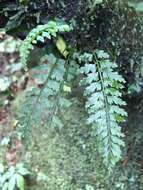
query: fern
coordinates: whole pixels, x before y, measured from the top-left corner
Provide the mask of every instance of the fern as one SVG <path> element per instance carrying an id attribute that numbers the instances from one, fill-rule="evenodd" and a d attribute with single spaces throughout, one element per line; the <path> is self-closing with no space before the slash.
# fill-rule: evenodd
<path id="1" fill-rule="evenodd" d="M 71 105 L 71 103 L 67 96 L 69 92 L 71 92 L 70 82 L 74 77 L 77 69 L 73 62 L 66 64 L 68 62 L 63 59 L 56 58 L 52 53 L 41 58 L 41 65 L 36 67 L 32 70 L 30 74 L 32 78 L 37 85 L 31 88 L 26 92 L 26 96 L 19 110 L 19 116 L 21 134 L 23 138 L 27 137 L 32 127 L 39 126 L 44 126 L 58 128 L 62 128 L 66 120 L 64 117 L 64 113 L 67 108 Z"/>
<path id="2" fill-rule="evenodd" d="M 27 63 L 28 57 L 30 53 L 30 49 L 31 51 L 34 47 L 33 45 L 37 43 L 39 41 L 43 43 L 45 40 L 45 38 L 50 40 L 52 37 L 56 37 L 57 35 L 57 33 L 65 32 L 69 32 L 70 30 L 70 29 L 69 25 L 55 22 L 53 21 L 49 21 L 47 24 L 43 25 L 39 25 L 30 32 L 22 44 L 20 48 L 20 53 L 21 61 L 25 69 L 27 68 Z"/>
<path id="3" fill-rule="evenodd" d="M 86 62 L 85 66 L 81 67 L 80 72 L 86 75 L 82 81 L 82 85 L 86 85 L 85 90 L 85 96 L 87 97 L 87 101 L 85 106 L 89 115 L 88 120 L 88 124 L 91 124 L 97 135 L 99 140 L 99 150 L 103 157 L 104 164 L 108 167 L 109 171 L 121 157 L 121 146 L 124 146 L 124 143 L 122 139 L 123 135 L 121 131 L 121 126 L 120 128 L 119 123 L 124 121 L 124 117 L 128 115 L 121 106 L 127 105 L 124 102 L 121 97 L 122 95 L 120 91 L 123 87 L 122 83 L 126 82 L 124 80 L 115 70 L 117 66 L 115 63 L 109 61 L 109 55 L 103 51 L 98 51 L 94 54 L 89 54 L 87 53 L 81 56 L 80 57 L 80 61 Z"/>
<path id="4" fill-rule="evenodd" d="M 24 41 L 20 49 L 21 62 L 26 69 L 27 66 L 27 62 L 30 50 L 34 48 L 33 45 L 37 43 L 37 41 L 44 42 L 46 38 L 51 39 L 52 37 L 56 37 L 56 44 L 57 49 L 65 59 L 57 58 L 53 54 L 45 55 L 41 60 L 40 66 L 35 67 L 30 75 L 36 84 L 26 94 L 26 96 L 19 112 L 19 119 L 23 138 L 29 132 L 32 126 L 40 126 L 45 125 L 48 127 L 61 127 L 65 124 L 66 118 L 64 117 L 64 113 L 71 103 L 67 95 L 71 90 L 71 81 L 77 77 L 79 73 L 77 73 L 78 67 L 75 60 L 78 58 L 79 62 L 85 64 L 80 69 L 80 73 L 84 74 L 84 77 L 81 83 L 85 86 L 85 90 L 84 94 L 87 99 L 85 107 L 88 113 L 88 124 L 92 125 L 93 131 L 95 131 L 99 141 L 99 151 L 103 158 L 104 163 L 110 171 L 112 168 L 121 157 L 121 147 L 124 146 L 123 137 L 121 130 L 120 123 L 124 121 L 124 119 L 127 114 L 122 107 L 126 105 L 122 98 L 121 90 L 123 87 L 124 80 L 115 70 L 117 65 L 109 60 L 109 55 L 101 50 L 92 54 L 86 53 L 82 55 L 75 53 L 72 54 L 67 51 L 65 40 L 60 36 L 57 37 L 57 33 L 70 31 L 70 27 L 67 25 L 51 21 L 47 24 L 38 26 L 30 32 Z"/>

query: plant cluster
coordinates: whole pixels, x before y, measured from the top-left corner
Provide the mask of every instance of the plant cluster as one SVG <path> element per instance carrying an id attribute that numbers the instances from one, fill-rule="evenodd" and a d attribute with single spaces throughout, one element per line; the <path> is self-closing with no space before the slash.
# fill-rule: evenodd
<path id="1" fill-rule="evenodd" d="M 88 190 L 101 189 L 138 189 L 143 177 L 138 173 L 139 163 L 143 161 L 140 152 L 142 146 L 140 124 L 129 124 L 126 128 L 122 129 L 122 124 L 127 117 L 126 106 L 123 96 L 125 94 L 127 98 L 141 92 L 143 83 L 142 59 L 143 51 L 142 3 L 138 1 L 114 0 L 62 0 L 57 2 L 54 0 L 20 0 L 12 2 L 6 1 L 1 3 L 0 14 L 3 18 L 1 24 L 8 33 L 17 36 L 24 40 L 20 48 L 20 66 L 28 73 L 24 74 L 22 69 L 25 90 L 19 99 L 17 113 L 16 124 L 14 128 L 18 128 L 18 135 L 23 139 L 25 144 L 30 141 L 25 148 L 26 152 L 25 159 L 37 176 L 38 186 L 30 187 L 38 190 L 42 188 L 46 190 L 57 189 L 65 190 L 84 189 Z M 16 189 L 24 190 L 24 176 L 28 174 L 28 170 L 24 175 L 21 171 L 26 169 L 18 164 L 14 167 L 4 168 L 0 164 L 0 188 L 11 190 Z M 2 78 L 0 91 L 4 92 L 11 87 L 6 78 Z M 124 133 L 129 136 L 130 130 L 135 131 L 131 139 L 124 140 Z M 124 146 L 127 140 L 128 149 L 125 156 L 122 156 Z M 36 48 L 37 52 L 34 54 L 35 60 L 30 59 Z M 116 164 L 123 158 L 122 163 Z M 42 53 L 38 55 L 39 49 Z M 41 57 L 39 62 L 37 56 Z M 27 139 L 32 134 L 32 138 Z M 135 164 L 134 160 L 139 160 Z M 110 177 L 106 172 L 106 167 Z M 41 157 L 41 163 L 38 162 Z M 129 116 L 128 120 L 132 120 Z"/>
<path id="2" fill-rule="evenodd" d="M 81 75 L 82 78 L 81 83 L 85 85 L 84 95 L 86 96 L 85 107 L 89 116 L 87 120 L 89 125 L 91 125 L 95 133 L 98 137 L 99 143 L 99 150 L 103 158 L 103 162 L 110 171 L 112 168 L 121 157 L 121 151 L 120 147 L 124 145 L 122 139 L 123 135 L 120 127 L 118 123 L 123 122 L 125 116 L 127 116 L 126 112 L 121 107 L 126 105 L 122 98 L 122 93 L 120 92 L 123 87 L 124 79 L 115 70 L 118 66 L 109 60 L 109 55 L 101 50 L 95 52 L 82 54 L 77 52 L 71 53 L 69 49 L 69 55 L 62 59 L 51 54 L 47 54 L 47 64 L 41 64 L 35 68 L 34 76 L 38 82 L 38 86 L 32 89 L 28 92 L 21 108 L 19 120 L 23 131 L 23 138 L 31 126 L 44 125 L 48 127 L 52 126 L 57 128 L 61 128 L 66 120 L 63 115 L 62 109 L 70 107 L 70 98 L 68 98 L 66 92 L 72 92 L 70 85 L 72 79 Z M 35 39 L 44 42 L 44 37 L 48 35 L 45 32 L 45 28 L 49 31 L 54 26 L 54 37 L 56 37 L 55 31 L 69 31 L 69 25 L 60 25 L 57 23 L 49 21 L 49 24 L 37 26 L 37 28 L 32 30 L 22 45 L 20 50 L 21 58 L 24 68 L 28 59 L 28 55 L 33 47 L 31 43 Z M 64 41 L 59 42 L 59 37 L 56 43 L 58 50 L 64 49 L 60 51 L 63 57 L 66 46 Z M 78 69 L 78 64 L 83 66 Z"/>
<path id="3" fill-rule="evenodd" d="M 19 190 L 24 190 L 25 188 L 25 181 L 24 177 L 30 174 L 30 172 L 22 165 L 24 164 L 18 164 L 14 167 L 15 166 L 12 166 L 6 169 L 1 163 L 0 166 L 0 186 L 1 190 L 16 190 L 14 189 L 19 188 Z"/>

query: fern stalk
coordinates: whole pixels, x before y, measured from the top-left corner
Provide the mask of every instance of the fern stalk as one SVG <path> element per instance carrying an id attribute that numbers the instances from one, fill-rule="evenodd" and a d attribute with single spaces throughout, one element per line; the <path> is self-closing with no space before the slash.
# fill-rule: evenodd
<path id="1" fill-rule="evenodd" d="M 59 104 L 60 98 L 62 95 L 63 91 L 63 87 L 66 81 L 67 81 L 68 71 L 70 66 L 69 61 L 67 58 L 65 65 L 65 73 L 63 77 L 63 80 L 60 84 L 59 92 L 58 93 L 56 97 L 55 98 L 56 100 L 54 104 L 53 110 L 51 114 L 51 117 L 47 120 L 49 120 L 48 125 L 49 128 L 52 124 L 52 120 L 55 114 L 56 115 L 59 108 L 60 111 L 59 107 L 60 105 Z"/>
<path id="2" fill-rule="evenodd" d="M 101 88 L 103 89 L 101 89 L 104 99 L 105 110 L 106 116 L 106 120 L 108 135 L 107 134 L 108 142 L 109 150 L 106 160 L 107 160 L 107 164 L 109 164 L 108 167 L 109 165 L 109 170 L 110 168 L 110 155 L 112 155 L 112 137 L 111 128 L 112 128 L 111 124 L 111 120 L 109 110 L 110 110 L 108 101 L 106 93 L 105 94 L 105 90 L 104 81 L 103 72 L 101 68 L 100 61 L 98 61 L 98 59 L 95 53 L 94 52 L 93 57 L 96 60 L 94 60 L 96 63 L 97 67 L 97 71 L 99 74 L 100 81 L 101 83 Z M 106 146 L 105 144 L 104 146 Z"/>

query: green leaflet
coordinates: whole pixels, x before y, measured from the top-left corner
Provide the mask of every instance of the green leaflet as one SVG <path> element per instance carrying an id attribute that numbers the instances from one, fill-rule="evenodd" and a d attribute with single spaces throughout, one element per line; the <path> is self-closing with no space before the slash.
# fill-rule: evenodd
<path id="1" fill-rule="evenodd" d="M 16 182 L 16 175 L 14 175 L 9 179 L 8 186 L 8 190 L 14 190 Z"/>
<path id="2" fill-rule="evenodd" d="M 18 174 L 16 174 L 17 187 L 21 190 L 22 190 L 26 189 L 24 188 L 25 184 L 24 177 L 22 175 Z"/>
<path id="3" fill-rule="evenodd" d="M 20 54 L 21 62 L 26 70 L 27 66 L 27 63 L 28 57 L 30 53 L 30 49 L 31 51 L 34 47 L 32 46 L 38 42 L 36 41 L 39 41 L 43 43 L 45 40 L 45 38 L 50 39 L 57 36 L 57 33 L 64 32 L 69 32 L 70 30 L 70 29 L 69 25 L 65 24 L 58 23 L 53 21 L 49 21 L 47 24 L 43 25 L 39 25 L 35 28 L 28 34 L 26 38 L 22 44 L 20 48 Z"/>
<path id="4" fill-rule="evenodd" d="M 2 190 L 7 190 L 8 188 L 8 182 L 4 183 L 4 184 L 2 188 Z"/>
<path id="5" fill-rule="evenodd" d="M 80 61 L 86 62 L 85 66 L 81 67 L 80 72 L 84 74 L 85 76 L 82 81 L 81 84 L 85 86 L 85 90 L 84 94 L 87 98 L 85 107 L 88 113 L 88 118 L 87 122 L 95 128 L 96 128 L 96 132 L 101 143 L 100 144 L 99 151 L 102 155 L 104 164 L 111 170 L 112 168 L 121 157 L 121 146 L 124 146 L 124 143 L 122 139 L 123 135 L 121 131 L 120 122 L 124 121 L 124 117 L 128 114 L 120 107 L 127 104 L 122 100 L 122 95 L 120 91 L 122 87 L 121 83 L 125 82 L 123 78 L 114 70 L 117 66 L 116 64 L 109 61 L 109 55 L 103 51 L 97 51 L 96 54 L 84 54 L 80 57 Z M 86 59 L 89 57 L 91 59 Z"/>
<path id="6" fill-rule="evenodd" d="M 66 58 L 67 57 L 69 53 L 66 49 L 66 47 L 67 49 L 66 44 L 63 38 L 59 36 L 56 42 L 56 46 L 60 53 Z"/>

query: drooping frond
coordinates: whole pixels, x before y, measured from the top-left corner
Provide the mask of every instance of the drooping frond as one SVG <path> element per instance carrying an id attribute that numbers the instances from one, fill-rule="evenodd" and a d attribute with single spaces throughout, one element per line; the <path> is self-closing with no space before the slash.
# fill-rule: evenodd
<path id="1" fill-rule="evenodd" d="M 21 61 L 25 69 L 27 67 L 27 63 L 28 57 L 30 53 L 30 49 L 31 51 L 34 47 L 33 45 L 37 43 L 39 41 L 43 43 L 46 40 L 44 39 L 49 39 L 49 41 L 52 37 L 56 37 L 57 35 L 57 33 L 65 32 L 69 32 L 70 30 L 70 29 L 69 25 L 65 24 L 62 24 L 57 22 L 51 21 L 50 20 L 47 24 L 43 25 L 39 25 L 31 31 L 30 32 L 27 36 L 23 43 L 22 44 L 20 48 L 20 53 Z"/>
<path id="2" fill-rule="evenodd" d="M 64 111 L 71 105 L 70 101 L 67 97 L 67 94 L 72 91 L 71 90 L 70 86 L 70 82 L 75 73 L 75 68 L 73 64 L 69 64 L 63 59 L 56 58 L 53 54 L 50 54 L 45 57 L 43 61 L 47 60 L 47 65 L 46 63 L 36 67 L 32 70 L 30 75 L 36 84 L 36 86 L 27 91 L 25 99 L 20 108 L 19 112 L 19 116 L 20 128 L 22 132 L 22 136 L 25 137 L 27 133 L 33 125 L 34 126 L 44 126 L 42 125 L 49 127 L 62 127 L 64 124 Z"/>
<path id="3" fill-rule="evenodd" d="M 108 168 L 110 170 L 121 157 L 121 148 L 124 144 L 122 139 L 123 135 L 119 123 L 124 121 L 124 117 L 128 115 L 127 114 L 122 107 L 127 104 L 122 100 L 122 95 L 120 91 L 123 87 L 122 83 L 125 82 L 121 75 L 118 74 L 115 70 L 117 65 L 109 60 L 109 55 L 101 50 L 94 54 L 90 54 L 86 53 L 80 57 L 80 61 L 86 61 L 85 66 L 81 67 L 80 71 L 85 75 L 84 80 L 83 78 L 82 83 L 85 87 L 85 96 L 87 97 L 87 101 L 85 106 L 89 116 L 88 119 L 88 124 L 91 124 L 97 135 L 99 140 L 99 150 L 102 155 L 104 163 Z"/>

